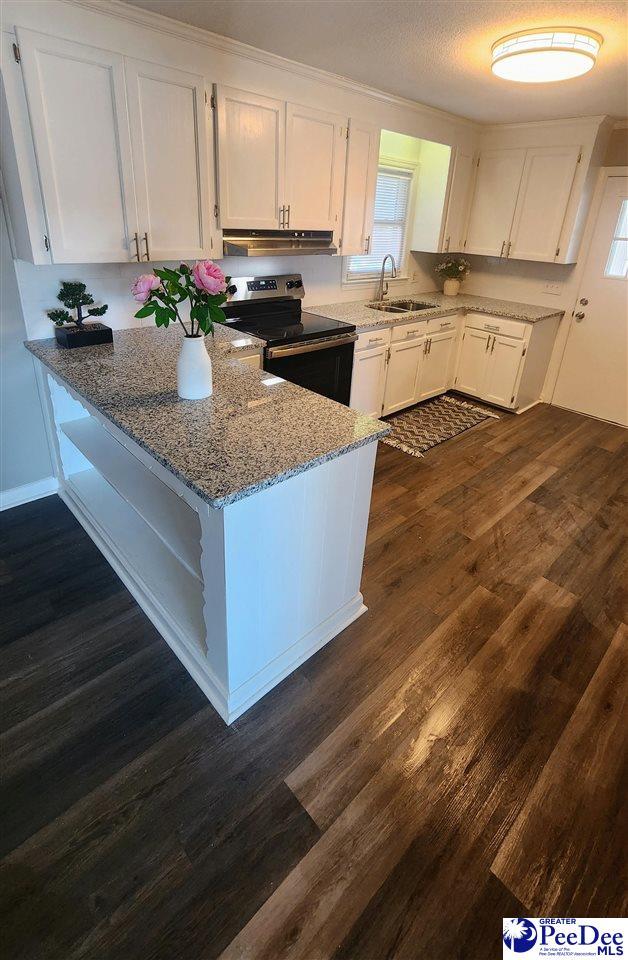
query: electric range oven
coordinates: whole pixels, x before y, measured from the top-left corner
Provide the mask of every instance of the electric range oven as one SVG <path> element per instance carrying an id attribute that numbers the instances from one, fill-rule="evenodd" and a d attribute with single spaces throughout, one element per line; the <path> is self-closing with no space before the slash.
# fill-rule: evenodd
<path id="1" fill-rule="evenodd" d="M 301 306 L 304 290 L 301 274 L 276 276 L 233 278 L 227 292 L 229 298 L 224 308 L 229 326 L 258 338 L 264 341 L 263 366 L 266 371 L 345 405 L 349 405 L 354 346 L 357 336 L 354 325 L 332 320 L 302 311 Z"/>

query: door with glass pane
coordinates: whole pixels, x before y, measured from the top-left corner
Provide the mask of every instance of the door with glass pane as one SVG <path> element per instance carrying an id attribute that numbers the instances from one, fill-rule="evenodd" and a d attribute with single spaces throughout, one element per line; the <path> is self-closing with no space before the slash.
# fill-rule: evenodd
<path id="1" fill-rule="evenodd" d="M 372 239 L 369 253 L 361 256 L 353 256 L 348 259 L 347 272 L 347 279 L 373 278 L 378 275 L 384 256 L 391 253 L 399 271 L 403 271 L 407 247 L 408 219 L 411 195 L 413 171 L 408 169 L 380 166 L 377 175 Z"/>
<path id="2" fill-rule="evenodd" d="M 553 398 L 554 404 L 628 427 L 628 177 L 608 177 L 605 183 L 575 308 Z"/>

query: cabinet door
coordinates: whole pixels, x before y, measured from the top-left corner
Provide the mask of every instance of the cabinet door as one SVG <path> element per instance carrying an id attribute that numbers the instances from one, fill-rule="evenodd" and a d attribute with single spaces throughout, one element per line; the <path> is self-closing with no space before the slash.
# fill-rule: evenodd
<path id="1" fill-rule="evenodd" d="M 210 251 L 206 114 L 204 78 L 171 68 L 138 61 L 126 60 L 127 86 L 135 185 L 142 257 L 153 260 L 171 260 L 189 258 L 201 258 Z"/>
<path id="2" fill-rule="evenodd" d="M 469 253 L 498 256 L 504 251 L 509 238 L 525 159 L 525 149 L 497 149 L 483 152 L 479 159 L 467 233 L 465 250 Z"/>
<path id="3" fill-rule="evenodd" d="M 543 147 L 531 148 L 526 151 L 525 164 L 515 212 L 508 256 L 512 258 L 552 262 L 556 259 L 560 236 L 580 153 L 580 146 L 568 147 Z"/>
<path id="4" fill-rule="evenodd" d="M 43 196 L 53 261 L 58 263 L 117 262 L 133 259 L 129 241 L 137 227 L 123 61 L 121 55 L 18 28 L 23 74 Z"/>
<path id="5" fill-rule="evenodd" d="M 358 121 L 350 120 L 346 165 L 341 252 L 344 256 L 369 253 L 371 244 L 379 153 L 380 129 Z"/>
<path id="6" fill-rule="evenodd" d="M 219 212 L 221 226 L 242 229 L 279 229 L 279 208 L 283 203 L 285 155 L 285 102 L 218 85 L 216 89 L 216 104 L 218 123 L 217 143 L 219 194 Z"/>
<path id="7" fill-rule="evenodd" d="M 422 400 L 443 393 L 451 387 L 453 379 L 453 368 L 457 338 L 457 330 L 452 330 L 430 336 L 426 340 L 421 368 L 421 375 L 417 382 L 417 391 L 416 400 Z"/>
<path id="8" fill-rule="evenodd" d="M 319 230 L 332 230 L 338 225 L 346 151 L 346 120 L 333 114 L 288 103 L 286 117 L 286 203 L 288 207 L 286 226 L 290 229 Z"/>
<path id="9" fill-rule="evenodd" d="M 513 407 L 516 394 L 517 382 L 524 347 L 521 341 L 500 335 L 493 335 L 491 344 L 488 353 L 488 363 L 485 382 L 482 397 L 488 402 L 503 406 Z"/>
<path id="10" fill-rule="evenodd" d="M 457 150 L 453 162 L 453 170 L 449 193 L 446 217 L 441 248 L 442 252 L 459 252 L 463 250 L 475 167 L 473 153 Z"/>
<path id="11" fill-rule="evenodd" d="M 355 351 L 354 356 L 351 387 L 350 408 L 374 417 L 381 417 L 386 376 L 386 369 L 387 347 L 381 346 L 361 351 Z"/>
<path id="12" fill-rule="evenodd" d="M 387 371 L 383 414 L 389 414 L 402 409 L 415 403 L 417 379 L 420 374 L 420 366 L 423 356 L 425 337 L 406 342 L 392 343 Z"/>
<path id="13" fill-rule="evenodd" d="M 488 362 L 488 354 L 490 334 L 473 328 L 467 328 L 464 332 L 455 384 L 456 388 L 462 392 L 477 396 L 482 395 Z"/>

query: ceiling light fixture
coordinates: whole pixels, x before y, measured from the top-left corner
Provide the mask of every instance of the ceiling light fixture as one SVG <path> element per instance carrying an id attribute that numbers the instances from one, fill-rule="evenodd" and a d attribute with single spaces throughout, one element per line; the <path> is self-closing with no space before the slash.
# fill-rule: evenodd
<path id="1" fill-rule="evenodd" d="M 583 75 L 593 67 L 603 39 L 601 35 L 588 29 L 561 27 L 520 31 L 503 37 L 492 46 L 492 71 L 501 78 L 522 83 L 540 83 L 560 81 Z"/>

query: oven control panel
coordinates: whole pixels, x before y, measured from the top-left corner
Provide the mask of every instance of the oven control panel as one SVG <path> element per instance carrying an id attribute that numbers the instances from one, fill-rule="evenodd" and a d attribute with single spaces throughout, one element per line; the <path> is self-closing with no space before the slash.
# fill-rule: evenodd
<path id="1" fill-rule="evenodd" d="M 270 298 L 287 297 L 302 299 L 304 295 L 304 288 L 302 276 L 298 274 L 285 275 L 250 277 L 232 277 L 227 288 L 228 301 L 237 301 Z"/>

